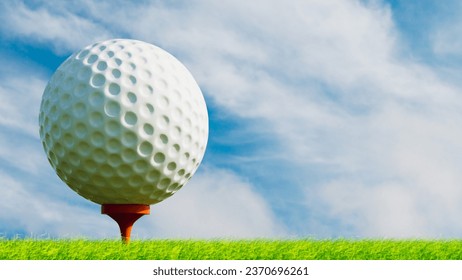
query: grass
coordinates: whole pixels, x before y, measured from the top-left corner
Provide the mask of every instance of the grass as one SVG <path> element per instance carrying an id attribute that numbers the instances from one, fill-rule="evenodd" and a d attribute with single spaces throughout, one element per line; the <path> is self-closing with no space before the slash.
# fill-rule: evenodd
<path id="1" fill-rule="evenodd" d="M 0 260 L 462 260 L 462 240 L 348 240 L 344 239 L 334 240 L 157 240 L 133 241 L 127 246 L 116 240 L 106 240 L 98 241 L 74 239 L 68 240 L 0 239 Z"/>

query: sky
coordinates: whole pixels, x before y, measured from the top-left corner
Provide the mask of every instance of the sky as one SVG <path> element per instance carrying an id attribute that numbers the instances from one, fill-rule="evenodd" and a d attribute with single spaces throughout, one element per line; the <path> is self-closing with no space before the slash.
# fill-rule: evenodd
<path id="1" fill-rule="evenodd" d="M 460 238 L 462 234 L 462 124 L 462 5 L 460 1 L 353 0 L 227 1 L 198 0 L 188 1 L 12 1 L 0 2 L 0 182 L 0 237 L 87 238 L 115 238 L 119 235 L 116 223 L 100 212 L 100 206 L 77 195 L 60 180 L 48 162 L 38 133 L 38 114 L 43 90 L 56 68 L 71 54 L 92 43 L 113 38 L 129 38 L 145 41 L 163 48 L 183 62 L 195 78 L 205 97 L 209 115 L 209 138 L 206 154 L 195 176 L 175 195 L 160 203 L 151 206 L 151 215 L 141 218 L 133 228 L 132 238 Z"/>

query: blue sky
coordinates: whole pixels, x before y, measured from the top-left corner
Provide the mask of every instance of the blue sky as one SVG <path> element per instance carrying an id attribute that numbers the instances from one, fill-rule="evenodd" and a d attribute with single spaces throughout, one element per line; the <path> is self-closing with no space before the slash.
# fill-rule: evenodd
<path id="1" fill-rule="evenodd" d="M 343 0 L 275 1 L 179 1 L 168 3 L 159 1 L 81 1 L 2 1 L 0 8 L 0 236 L 32 236 L 113 238 L 118 235 L 116 223 L 101 214 L 99 206 L 80 197 L 59 180 L 48 163 L 38 135 L 38 112 L 42 93 L 49 78 L 67 56 L 93 42 L 111 38 L 133 38 L 160 46 L 174 55 L 188 67 L 202 89 L 208 106 L 210 122 L 209 144 L 203 162 L 192 180 L 174 196 L 151 207 L 152 214 L 138 221 L 132 234 L 140 238 L 286 238 L 303 237 L 416 238 L 460 237 L 462 233 L 462 86 L 459 73 L 462 69 L 462 27 L 460 1 L 347 1 Z"/>

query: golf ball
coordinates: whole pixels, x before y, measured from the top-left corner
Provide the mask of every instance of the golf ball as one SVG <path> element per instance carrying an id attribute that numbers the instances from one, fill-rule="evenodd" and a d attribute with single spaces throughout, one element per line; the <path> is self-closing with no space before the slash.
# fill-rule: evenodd
<path id="1" fill-rule="evenodd" d="M 193 77 L 181 62 L 159 47 L 138 40 L 116 39 L 101 42 L 88 46 L 70 56 L 55 72 L 44 90 L 39 115 L 40 137 L 49 161 L 59 177 L 73 190 L 87 199 L 99 204 L 155 204 L 174 194 L 190 179 L 197 169 L 204 155 L 208 137 L 208 117 L 206 105 L 200 89 Z"/>

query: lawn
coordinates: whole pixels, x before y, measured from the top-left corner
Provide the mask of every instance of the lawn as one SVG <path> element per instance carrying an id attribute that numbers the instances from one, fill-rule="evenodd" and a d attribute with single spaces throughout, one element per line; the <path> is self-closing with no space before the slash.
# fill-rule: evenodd
<path id="1" fill-rule="evenodd" d="M 53 240 L 17 239 L 9 240 L 0 238 L 0 260 L 160 260 L 462 260 L 462 240 L 350 240 L 346 239 L 330 240 L 187 240 L 136 240 L 127 245 L 122 243 L 118 240 L 91 240 L 73 239 Z"/>

